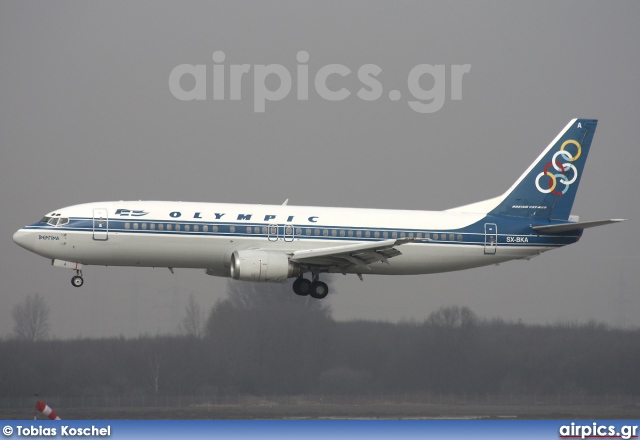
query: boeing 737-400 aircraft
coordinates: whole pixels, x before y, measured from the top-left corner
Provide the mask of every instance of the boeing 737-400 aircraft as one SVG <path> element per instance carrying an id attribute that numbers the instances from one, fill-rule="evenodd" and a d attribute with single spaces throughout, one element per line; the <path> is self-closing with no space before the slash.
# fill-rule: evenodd
<path id="1" fill-rule="evenodd" d="M 582 222 L 570 214 L 597 124 L 597 120 L 573 119 L 557 136 L 512 186 L 499 197 L 444 211 L 385 210 L 278 205 L 259 205 L 146 201 L 124 201 L 89 203 L 58 209 L 48 214 L 38 222 L 18 230 L 12 238 L 21 247 L 52 260 L 54 266 L 70 268 L 76 271 L 71 283 L 77 287 L 83 286 L 82 267 L 88 265 L 188 268 L 202 268 L 210 275 L 257 282 L 286 282 L 288 278 L 297 277 L 293 285 L 295 294 L 323 298 L 328 294 L 327 284 L 319 280 L 321 273 L 366 274 L 402 275 L 453 271 L 495 264 L 514 259 L 528 259 L 549 250 L 577 242 L 586 228 L 622 221 L 618 219 Z"/>

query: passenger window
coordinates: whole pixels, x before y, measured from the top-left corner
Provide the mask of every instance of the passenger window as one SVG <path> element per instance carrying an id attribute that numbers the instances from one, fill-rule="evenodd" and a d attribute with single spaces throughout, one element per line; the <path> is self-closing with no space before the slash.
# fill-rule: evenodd
<path id="1" fill-rule="evenodd" d="M 323 235 L 326 236 L 328 236 L 328 230 L 326 229 L 323 230 Z"/>
<path id="2" fill-rule="evenodd" d="M 262 227 L 262 234 L 267 234 L 267 227 L 265 226 L 266 227 Z"/>
<path id="3" fill-rule="evenodd" d="M 150 228 L 151 230 L 155 230 L 156 225 L 152 223 L 151 225 L 150 223 Z"/>
<path id="4" fill-rule="evenodd" d="M 246 232 L 249 234 L 253 233 L 252 232 L 252 228 L 251 226 L 247 226 L 246 228 Z"/>
<path id="5" fill-rule="evenodd" d="M 186 230 L 184 231 L 188 231 L 186 232 L 190 231 L 191 227 L 190 229 L 190 225 L 185 225 L 184 229 Z"/>
<path id="6" fill-rule="evenodd" d="M 375 238 L 379 238 L 380 237 L 380 233 L 379 231 L 375 231 L 374 236 Z"/>
<path id="7" fill-rule="evenodd" d="M 203 232 L 208 232 L 209 227 L 207 226 L 209 225 L 204 225 L 203 228 Z"/>
<path id="8" fill-rule="evenodd" d="M 199 230 L 199 225 L 194 225 L 193 230 L 196 232 L 200 231 Z"/>
<path id="9" fill-rule="evenodd" d="M 384 239 L 388 238 L 388 233 L 389 232 L 385 231 L 383 233 L 383 238 L 386 238 Z"/>
<path id="10" fill-rule="evenodd" d="M 229 230 L 230 230 L 231 233 L 234 233 L 235 231 L 235 226 L 230 226 Z"/>
<path id="11" fill-rule="evenodd" d="M 142 223 L 142 229 L 145 230 L 147 229 L 147 225 L 146 223 Z"/>
<path id="12" fill-rule="evenodd" d="M 176 224 L 175 226 L 175 230 L 178 231 L 182 230 L 181 229 L 181 228 L 180 224 Z"/>
<path id="13" fill-rule="evenodd" d="M 212 232 L 218 232 L 218 228 L 219 229 L 217 225 L 213 225 L 215 226 L 212 226 Z"/>
<path id="14" fill-rule="evenodd" d="M 392 234 L 392 238 L 396 239 L 398 237 L 398 233 L 394 231 Z"/>
<path id="15" fill-rule="evenodd" d="M 454 234 L 449 234 L 449 241 L 454 241 Z"/>
<path id="16" fill-rule="evenodd" d="M 362 235 L 362 231 L 358 230 L 357 232 L 356 230 L 356 235 L 357 237 L 361 237 Z"/>
<path id="17" fill-rule="evenodd" d="M 463 236 L 460 234 L 457 235 L 457 240 L 460 241 L 464 240 L 463 239 Z"/>
<path id="18" fill-rule="evenodd" d="M 418 232 L 417 234 L 416 232 L 416 237 L 417 239 L 421 239 L 422 237 L 422 233 Z"/>
<path id="19" fill-rule="evenodd" d="M 166 227 L 167 231 L 171 231 L 172 229 L 172 223 L 171 225 L 170 223 L 166 225 Z"/>
<path id="20" fill-rule="evenodd" d="M 296 235 L 302 235 L 302 230 L 301 228 L 297 228 L 296 231 Z"/>
<path id="21" fill-rule="evenodd" d="M 408 238 L 413 239 L 414 237 L 414 233 L 409 233 Z"/>
<path id="22" fill-rule="evenodd" d="M 333 235 L 331 236 L 335 236 L 333 237 L 337 236 L 337 232 L 334 228 L 334 230 L 332 230 L 331 234 Z"/>
<path id="23" fill-rule="evenodd" d="M 158 223 L 158 230 L 164 230 L 164 224 L 160 223 L 159 225 Z"/>
<path id="24" fill-rule="evenodd" d="M 343 237 L 345 236 L 345 232 L 344 230 L 340 230 L 340 236 Z"/>
<path id="25" fill-rule="evenodd" d="M 305 232 L 307 236 L 308 235 L 311 235 L 311 229 L 307 228 Z"/>
<path id="26" fill-rule="evenodd" d="M 318 236 L 319 234 L 320 236 L 320 230 L 316 228 L 314 231 L 314 235 Z"/>
<path id="27" fill-rule="evenodd" d="M 133 223 L 133 229 L 137 230 L 139 226 L 138 223 Z"/>
<path id="28" fill-rule="evenodd" d="M 348 236 L 351 237 L 353 237 L 353 230 L 349 230 L 348 232 Z"/>
<path id="29" fill-rule="evenodd" d="M 366 230 L 365 235 L 366 238 L 370 238 L 371 233 L 369 232 L 371 231 L 367 231 Z"/>
<path id="30" fill-rule="evenodd" d="M 127 229 L 130 229 L 130 223 L 128 222 L 126 222 L 124 226 L 126 230 Z"/>

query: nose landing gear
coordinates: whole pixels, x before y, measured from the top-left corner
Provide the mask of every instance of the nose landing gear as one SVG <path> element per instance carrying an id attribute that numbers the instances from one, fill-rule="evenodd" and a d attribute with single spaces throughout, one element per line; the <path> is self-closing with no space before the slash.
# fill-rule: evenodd
<path id="1" fill-rule="evenodd" d="M 77 275 L 71 278 L 71 284 L 75 287 L 80 287 L 83 285 L 84 281 L 82 276 L 82 272 L 81 270 L 77 270 L 76 273 Z"/>

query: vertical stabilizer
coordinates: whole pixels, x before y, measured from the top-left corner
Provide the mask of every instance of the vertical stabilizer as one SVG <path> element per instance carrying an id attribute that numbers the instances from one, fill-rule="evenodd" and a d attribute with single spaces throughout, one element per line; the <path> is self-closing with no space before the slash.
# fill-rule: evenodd
<path id="1" fill-rule="evenodd" d="M 597 120 L 587 119 L 573 119 L 547 147 L 531 166 L 521 176 L 508 191 L 499 198 L 499 203 L 489 214 L 546 219 L 568 220 L 577 191 L 597 124 Z"/>

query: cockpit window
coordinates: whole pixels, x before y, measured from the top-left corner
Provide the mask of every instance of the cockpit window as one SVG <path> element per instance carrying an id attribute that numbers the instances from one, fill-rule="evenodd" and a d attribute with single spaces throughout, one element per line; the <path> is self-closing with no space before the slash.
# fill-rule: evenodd
<path id="1" fill-rule="evenodd" d="M 42 223 L 48 223 L 51 218 L 52 217 L 48 217 L 47 216 L 43 217 L 40 221 Z"/>
<path id="2" fill-rule="evenodd" d="M 61 226 L 69 223 L 69 218 L 55 217 L 46 217 L 41 220 L 41 222 L 45 222 L 52 226 Z"/>

